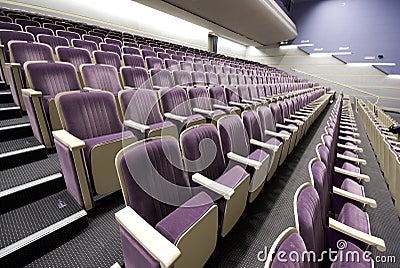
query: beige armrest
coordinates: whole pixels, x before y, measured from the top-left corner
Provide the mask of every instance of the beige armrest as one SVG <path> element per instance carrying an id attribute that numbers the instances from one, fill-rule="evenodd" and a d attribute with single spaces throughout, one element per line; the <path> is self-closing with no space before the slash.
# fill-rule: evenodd
<path id="1" fill-rule="evenodd" d="M 353 142 L 354 143 L 361 144 L 361 140 L 347 137 L 339 136 L 338 135 L 338 139 L 345 141 Z"/>
<path id="2" fill-rule="evenodd" d="M 180 257 L 181 253 L 179 249 L 172 243 L 162 235 L 142 218 L 130 207 L 126 207 L 116 213 L 115 214 L 116 220 L 153 258 L 160 262 L 161 267 L 171 267 L 176 260 Z"/>
<path id="3" fill-rule="evenodd" d="M 355 146 L 350 146 L 339 143 L 337 143 L 337 147 L 342 149 L 355 151 L 357 152 L 361 152 L 362 154 L 363 150 L 363 149 L 359 147 Z"/>
<path id="4" fill-rule="evenodd" d="M 192 180 L 197 183 L 218 194 L 222 196 L 227 200 L 229 200 L 234 193 L 234 189 L 231 188 L 214 181 L 206 177 L 199 173 L 195 173 L 192 177 Z"/>
<path id="5" fill-rule="evenodd" d="M 270 144 L 265 143 L 254 139 L 250 139 L 250 144 L 266 149 L 273 150 L 275 153 L 279 148 L 279 146 L 277 146 Z"/>
<path id="6" fill-rule="evenodd" d="M 356 127 L 358 125 L 356 123 L 344 122 L 341 120 L 340 123 L 340 125 L 348 126 L 352 127 Z"/>
<path id="7" fill-rule="evenodd" d="M 265 135 L 267 135 L 275 137 L 281 138 L 286 140 L 290 138 L 290 135 L 288 135 L 280 133 L 274 132 L 269 130 L 265 130 Z"/>
<path id="8" fill-rule="evenodd" d="M 250 100 L 244 100 L 243 98 L 242 102 L 251 104 L 255 105 L 260 104 L 259 102 Z"/>
<path id="9" fill-rule="evenodd" d="M 183 116 L 176 115 L 171 113 L 166 113 L 163 115 L 167 118 L 174 120 L 179 121 L 183 123 L 187 121 L 187 117 Z"/>
<path id="10" fill-rule="evenodd" d="M 137 88 L 132 87 L 128 86 L 124 86 L 124 90 L 137 90 Z"/>
<path id="11" fill-rule="evenodd" d="M 22 94 L 32 97 L 40 97 L 42 96 L 42 92 L 31 89 L 22 89 Z"/>
<path id="12" fill-rule="evenodd" d="M 303 120 L 307 120 L 309 118 L 305 116 L 294 115 L 290 115 L 291 119 L 292 118 Z"/>
<path id="13" fill-rule="evenodd" d="M 370 235 L 348 226 L 342 223 L 331 218 L 329 218 L 329 228 L 330 228 L 337 231 L 347 235 L 363 242 L 369 245 L 376 247 L 379 251 L 383 252 L 386 251 L 386 248 L 384 240 L 380 239 L 380 238 Z"/>
<path id="14" fill-rule="evenodd" d="M 344 125 L 339 124 L 339 128 L 347 130 L 359 131 L 358 130 L 356 127 L 352 127 Z"/>
<path id="15" fill-rule="evenodd" d="M 300 125 L 304 123 L 303 121 L 298 120 L 294 120 L 285 118 L 284 120 L 285 124 L 286 122 L 289 123 Z"/>
<path id="16" fill-rule="evenodd" d="M 333 187 L 333 193 L 340 196 L 356 201 L 370 206 L 370 207 L 375 208 L 377 207 L 377 204 L 375 200 L 370 198 L 365 197 L 349 192 L 334 186 Z"/>
<path id="17" fill-rule="evenodd" d="M 230 111 L 232 110 L 232 107 L 222 105 L 218 104 L 214 104 L 213 107 L 213 108 L 225 110 Z"/>
<path id="18" fill-rule="evenodd" d="M 124 120 L 124 125 L 137 130 L 142 131 L 140 132 L 145 133 L 145 131 L 150 129 L 150 127 L 146 125 L 135 122 L 131 120 L 126 120 L 125 122 Z"/>
<path id="19" fill-rule="evenodd" d="M 363 164 L 361 165 L 366 165 L 367 163 L 367 161 L 363 159 L 354 157 L 347 156 L 342 154 L 337 153 L 337 158 L 353 162 Z"/>
<path id="20" fill-rule="evenodd" d="M 360 135 L 360 134 L 356 132 L 348 131 L 340 130 L 340 132 L 339 130 L 340 134 L 349 135 L 351 135 L 355 137 L 359 137 Z"/>
<path id="21" fill-rule="evenodd" d="M 299 128 L 285 125 L 278 123 L 276 123 L 276 127 L 278 127 L 284 129 L 297 131 L 298 129 Z"/>
<path id="22" fill-rule="evenodd" d="M 69 147 L 70 150 L 77 149 L 81 149 L 86 147 L 84 141 L 74 136 L 65 130 L 58 130 L 52 132 L 55 139 L 56 139 L 62 143 L 66 146 Z"/>
<path id="23" fill-rule="evenodd" d="M 239 106 L 243 108 L 248 107 L 248 104 L 236 102 L 231 102 L 233 101 L 229 102 L 229 105 Z"/>
<path id="24" fill-rule="evenodd" d="M 8 66 L 12 68 L 20 68 L 21 66 L 21 64 L 19 63 L 5 63 L 5 66 Z"/>
<path id="25" fill-rule="evenodd" d="M 214 115 L 214 111 L 201 109 L 199 108 L 193 108 L 193 111 L 196 113 L 206 114 L 207 115 L 212 116 Z"/>
<path id="26" fill-rule="evenodd" d="M 334 171 L 337 173 L 352 177 L 360 179 L 366 181 L 364 182 L 368 182 L 370 181 L 370 177 L 368 175 L 359 173 L 352 172 L 338 167 L 334 167 Z"/>
<path id="27" fill-rule="evenodd" d="M 307 116 L 307 117 L 313 114 L 311 113 L 309 113 L 298 111 L 297 110 L 296 115 L 300 115 Z"/>
<path id="28" fill-rule="evenodd" d="M 252 100 L 257 102 L 258 103 L 262 103 L 266 101 L 260 98 L 252 98 Z"/>
<path id="29" fill-rule="evenodd" d="M 262 166 L 262 162 L 261 162 L 254 160 L 250 159 L 246 157 L 241 156 L 232 152 L 229 152 L 227 155 L 228 158 L 239 163 L 243 163 L 242 164 L 251 166 L 257 170 Z"/>
<path id="30" fill-rule="evenodd" d="M 101 91 L 103 90 L 97 89 L 96 89 L 89 87 L 84 87 L 83 90 L 84 91 L 88 92 L 93 91 Z"/>

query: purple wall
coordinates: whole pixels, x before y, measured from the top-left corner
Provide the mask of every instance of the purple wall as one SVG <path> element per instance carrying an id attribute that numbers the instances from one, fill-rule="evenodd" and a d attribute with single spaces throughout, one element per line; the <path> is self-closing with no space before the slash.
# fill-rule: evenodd
<path id="1" fill-rule="evenodd" d="M 314 1 L 300 2 L 295 4 L 291 11 L 291 16 L 296 24 L 299 35 L 292 43 L 297 44 L 302 40 L 310 40 L 315 46 L 324 48 L 324 51 L 338 51 L 339 47 L 349 46 L 352 53 L 351 61 L 355 61 L 361 59 L 365 56 L 376 56 L 383 53 L 385 61 L 400 64 L 400 0 L 328 0 L 322 1 Z"/>

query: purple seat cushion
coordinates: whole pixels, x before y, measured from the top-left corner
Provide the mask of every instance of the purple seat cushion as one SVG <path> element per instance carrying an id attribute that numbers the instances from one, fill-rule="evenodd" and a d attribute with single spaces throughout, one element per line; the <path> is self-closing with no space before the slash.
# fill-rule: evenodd
<path id="1" fill-rule="evenodd" d="M 200 115 L 196 114 L 192 114 L 194 115 L 190 115 L 186 117 L 188 118 L 186 124 L 190 123 L 204 119 L 204 117 Z"/>
<path id="2" fill-rule="evenodd" d="M 267 140 L 266 143 L 269 144 L 279 146 L 282 142 L 276 138 L 271 138 Z"/>
<path id="3" fill-rule="evenodd" d="M 214 204 L 211 198 L 204 192 L 200 192 L 200 193 L 196 195 L 183 204 L 163 219 L 157 224 L 155 228 L 168 239 L 172 243 L 176 244 L 181 236 L 207 212 L 212 206 Z"/>
<path id="4" fill-rule="evenodd" d="M 171 122 L 167 121 L 163 122 L 161 122 L 152 124 L 148 127 L 150 127 L 150 130 L 154 130 L 159 129 L 166 127 L 169 127 L 175 125 Z"/>
<path id="5" fill-rule="evenodd" d="M 360 173 L 360 168 L 350 163 L 346 162 L 342 165 L 343 170 L 344 169 L 352 172 L 359 173 Z"/>
<path id="6" fill-rule="evenodd" d="M 341 190 L 342 189 L 360 196 L 365 196 L 364 191 L 364 187 L 356 182 L 350 179 L 345 179 L 342 184 L 341 186 Z"/>
<path id="7" fill-rule="evenodd" d="M 285 252 L 284 259 L 275 257 L 272 262 L 271 267 L 275 268 L 282 267 L 287 267 L 306 268 L 310 267 L 308 263 L 302 261 L 305 260 L 308 258 L 298 258 L 298 262 L 295 258 L 290 258 L 287 256 L 291 256 L 295 252 L 302 256 L 303 253 L 307 251 L 306 245 L 301 237 L 298 233 L 292 233 L 285 239 L 276 251 L 277 252 Z M 282 257 L 283 253 L 278 253 Z"/>
<path id="8" fill-rule="evenodd" d="M 358 155 L 355 153 L 351 151 L 347 150 L 343 152 L 343 155 L 355 158 L 358 158 Z"/>
<path id="9" fill-rule="evenodd" d="M 343 207 L 339 215 L 337 220 L 344 224 L 356 229 L 360 231 L 368 234 L 370 233 L 369 228 L 369 223 L 368 214 L 360 209 L 360 208 L 350 203 L 346 203 Z"/>
<path id="10" fill-rule="evenodd" d="M 269 154 L 263 150 L 259 149 L 256 150 L 249 155 L 249 158 L 253 160 L 259 161 L 263 161 Z"/>
<path id="11" fill-rule="evenodd" d="M 364 251 L 352 243 L 347 241 L 347 246 L 344 250 L 339 250 L 336 256 L 336 260 L 332 263 L 330 267 L 333 268 L 355 268 L 353 267 L 362 268 L 369 268 L 373 267 L 373 263 L 371 258 L 370 257 L 366 258 L 365 257 Z M 355 253 L 360 257 L 358 262 L 357 260 Z M 355 258 L 350 257 L 348 256 L 354 256 Z"/>

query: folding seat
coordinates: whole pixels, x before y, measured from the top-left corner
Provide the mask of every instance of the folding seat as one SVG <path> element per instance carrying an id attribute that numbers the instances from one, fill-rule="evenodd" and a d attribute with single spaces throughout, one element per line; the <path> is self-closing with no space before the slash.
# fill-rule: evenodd
<path id="1" fill-rule="evenodd" d="M 235 113 L 239 115 L 240 115 L 241 111 L 241 109 L 237 107 L 228 105 L 228 102 L 226 98 L 224 88 L 216 86 L 214 88 L 214 86 L 209 88 L 209 93 L 211 100 L 211 102 L 213 109 L 217 109 L 225 111 L 227 114 L 231 113 Z"/>
<path id="2" fill-rule="evenodd" d="M 186 87 L 193 86 L 192 79 L 190 73 L 182 70 L 183 71 L 174 71 L 172 72 L 173 74 L 175 85 L 175 86 L 182 87 Z"/>
<path id="3" fill-rule="evenodd" d="M 68 47 L 69 45 L 69 43 L 67 39 L 63 37 L 50 35 L 39 34 L 38 36 L 37 34 L 37 38 L 40 43 L 43 43 L 48 45 L 52 48 L 53 52 L 53 54 L 56 54 L 56 47 L 60 46 L 64 46 Z"/>
<path id="4" fill-rule="evenodd" d="M 281 108 L 280 107 L 277 103 L 271 103 L 269 107 L 270 108 L 274 118 L 275 124 L 280 133 L 291 136 L 291 140 L 289 150 L 289 154 L 290 154 L 295 146 L 297 140 L 298 132 L 298 127 L 292 124 L 285 124 Z"/>
<path id="5" fill-rule="evenodd" d="M 60 30 L 65 31 L 66 29 L 65 27 L 61 25 L 57 25 L 52 23 L 43 23 L 43 28 L 47 28 L 52 30 L 55 35 L 56 33 L 56 31 Z"/>
<path id="6" fill-rule="evenodd" d="M 179 63 L 180 67 L 181 70 L 184 71 L 189 72 L 189 73 L 193 71 L 193 67 L 192 63 L 183 61 Z"/>
<path id="7" fill-rule="evenodd" d="M 194 71 L 200 72 L 204 73 L 205 71 L 204 67 L 202 63 L 194 63 L 193 66 Z"/>
<path id="8" fill-rule="evenodd" d="M 225 237 L 228 232 L 232 229 L 244 211 L 247 199 L 250 177 L 248 173 L 239 165 L 233 165 L 227 168 L 217 130 L 214 125 L 206 125 L 194 126 L 181 133 L 180 140 L 185 166 L 191 179 L 190 184 L 199 191 L 203 190 L 215 198 L 219 208 L 219 224 L 221 236 Z M 206 146 L 202 143 L 213 143 Z"/>
<path id="9" fill-rule="evenodd" d="M 223 73 L 222 68 L 222 66 L 218 65 L 214 65 L 214 73 L 218 74 Z"/>
<path id="10" fill-rule="evenodd" d="M 165 88 L 171 88 L 175 86 L 171 71 L 162 69 L 154 69 L 150 70 L 150 75 L 153 86 L 153 89 L 157 89 L 157 90 Z"/>
<path id="11" fill-rule="evenodd" d="M 183 57 L 183 61 L 191 63 L 195 62 L 194 61 L 194 59 L 192 57 L 184 56 Z"/>
<path id="12" fill-rule="evenodd" d="M 21 25 L 22 29 L 26 30 L 26 26 L 31 26 L 40 27 L 40 24 L 38 22 L 30 20 L 31 19 L 17 19 L 16 18 L 15 23 Z"/>
<path id="13" fill-rule="evenodd" d="M 24 66 L 25 71 L 29 85 L 28 89 L 22 89 L 22 97 L 24 101 L 33 133 L 37 140 L 46 146 L 46 148 L 52 148 L 53 146 L 51 131 L 60 129 L 62 128 L 60 119 L 57 110 L 54 99 L 57 94 L 61 92 L 65 92 L 75 90 L 81 90 L 74 66 L 68 63 L 60 63 L 44 62 L 27 62 Z"/>
<path id="14" fill-rule="evenodd" d="M 54 61 L 53 55 L 51 49 L 48 45 L 36 43 L 29 43 L 25 41 L 9 41 L 8 45 L 10 56 L 10 64 L 6 64 L 6 71 L 7 79 L 9 82 L 12 95 L 15 104 L 20 106 L 23 111 L 25 111 L 25 106 L 22 97 L 22 89 L 27 87 L 27 82 L 23 66 L 25 62 L 38 60 L 51 62 Z"/>
<path id="15" fill-rule="evenodd" d="M 92 63 L 92 59 L 90 54 L 88 50 L 82 48 L 68 47 L 57 47 L 56 50 L 58 59 L 63 62 L 67 62 L 72 64 L 75 68 L 81 85 L 83 85 L 83 80 L 82 75 L 80 71 L 80 66 L 83 64 L 90 64 Z"/>
<path id="16" fill-rule="evenodd" d="M 22 25 L 21 27 L 19 24 L 6 22 L 0 22 L 0 30 L 4 30 L 19 31 L 23 31 Z"/>
<path id="17" fill-rule="evenodd" d="M 229 82 L 227 74 L 221 73 L 217 73 L 218 80 L 218 84 L 222 86 L 228 86 L 229 84 Z"/>
<path id="18" fill-rule="evenodd" d="M 120 187 L 115 166 L 115 158 L 117 153 L 123 146 L 131 143 L 137 140 L 135 136 L 129 131 L 121 131 L 123 127 L 118 115 L 117 108 L 114 96 L 109 92 L 102 91 L 80 92 L 62 92 L 56 96 L 55 101 L 61 120 L 63 130 L 53 131 L 54 140 L 63 173 L 67 189 L 73 198 L 83 207 L 89 211 L 94 205 L 94 196 L 108 194 L 121 188 Z"/>
<path id="19" fill-rule="evenodd" d="M 208 86 L 215 86 L 219 85 L 219 83 L 218 78 L 216 74 L 212 72 L 207 72 L 205 73 L 206 81 Z"/>
<path id="20" fill-rule="evenodd" d="M 182 56 L 182 57 L 187 55 L 186 54 L 186 53 L 182 51 L 177 51 L 176 54 Z"/>
<path id="21" fill-rule="evenodd" d="M 158 52 L 157 55 L 157 57 L 163 60 L 167 59 L 171 59 L 171 56 L 167 53 Z"/>
<path id="22" fill-rule="evenodd" d="M 119 92 L 119 100 L 124 117 L 124 122 L 125 128 L 131 131 L 140 139 L 161 136 L 171 136 L 178 139 L 178 133 L 176 125 L 168 121 L 164 121 L 163 117 L 160 111 L 159 106 L 157 92 L 153 90 L 142 89 L 140 90 L 124 90 Z"/>
<path id="23" fill-rule="evenodd" d="M 308 250 L 314 252 L 320 258 L 323 249 L 330 248 L 335 251 L 341 245 L 337 243 L 342 240 L 346 241 L 358 247 L 364 251 L 368 245 L 375 247 L 380 251 L 386 251 L 385 242 L 381 239 L 370 234 L 368 214 L 362 211 L 357 207 L 347 202 L 343 207 L 341 214 L 336 219 L 332 218 L 325 214 L 324 206 L 326 202 L 319 195 L 318 190 L 308 183 L 299 187 L 295 195 L 294 201 L 296 226 L 304 240 Z"/>
<path id="24" fill-rule="evenodd" d="M 115 45 L 119 47 L 120 48 L 121 48 L 123 44 L 120 40 L 116 39 L 109 38 L 105 38 L 104 41 L 105 43 Z"/>
<path id="25" fill-rule="evenodd" d="M 117 69 L 113 65 L 93 64 L 84 64 L 80 66 L 80 70 L 82 75 L 85 86 L 84 90 L 101 90 L 110 92 L 117 97 L 119 91 L 123 90 L 122 86 L 121 86 L 119 77 Z"/>
<path id="26" fill-rule="evenodd" d="M 117 53 L 113 52 L 99 51 L 94 51 L 93 54 L 95 61 L 97 64 L 101 64 L 110 65 L 114 67 L 118 70 L 122 65 L 120 57 Z"/>
<path id="27" fill-rule="evenodd" d="M 211 198 L 204 192 L 196 192 L 191 189 L 188 176 L 184 171 L 178 142 L 172 138 L 161 138 L 139 142 L 120 152 L 116 161 L 117 168 L 127 207 L 116 213 L 116 218 L 120 225 L 121 238 L 125 265 L 129 267 L 185 267 L 191 266 L 203 267 L 214 250 L 216 245 L 218 229 L 218 209 Z M 180 187 L 179 193 L 175 188 Z M 146 154 L 150 157 L 142 157 Z"/>
<path id="28" fill-rule="evenodd" d="M 232 68 L 225 66 L 222 67 L 222 72 L 225 74 L 230 74 L 230 69 Z"/>
<path id="29" fill-rule="evenodd" d="M 250 147 L 253 152 L 256 149 L 261 149 L 268 153 L 270 160 L 270 165 L 268 168 L 267 181 L 272 177 L 278 167 L 284 145 L 284 142 L 276 138 L 267 136 L 260 119 L 257 111 L 251 111 L 244 111 L 241 116 L 242 116 L 242 120 L 245 127 L 248 135 L 250 139 Z"/>
<path id="30" fill-rule="evenodd" d="M 138 67 L 145 68 L 145 63 L 142 57 L 138 55 L 134 55 L 124 54 L 123 57 L 123 59 L 125 66 Z"/>
<path id="31" fill-rule="evenodd" d="M 258 101 L 253 100 L 251 94 L 250 95 L 250 90 L 248 86 L 237 86 L 237 91 L 239 95 L 240 99 L 241 102 L 244 103 L 251 105 L 254 109 L 255 108 L 261 105 L 262 103 Z M 259 96 L 255 97 L 258 98 L 258 97 Z M 232 88 L 231 86 L 230 88 Z"/>
<path id="32" fill-rule="evenodd" d="M 191 76 L 192 80 L 194 86 L 205 86 L 207 85 L 205 76 L 203 72 L 197 71 L 193 71 L 195 72 L 191 72 Z"/>
<path id="33" fill-rule="evenodd" d="M 153 51 L 153 48 L 151 46 L 143 44 L 140 44 L 139 47 L 141 50 L 148 50 Z"/>
<path id="34" fill-rule="evenodd" d="M 206 88 L 201 87 L 197 87 L 195 88 L 191 88 L 187 89 L 190 100 L 191 106 L 194 112 L 202 115 L 206 118 L 211 122 L 216 125 L 217 120 L 226 114 L 225 110 L 218 109 L 213 107 L 209 96 Z"/>
<path id="35" fill-rule="evenodd" d="M 97 45 L 98 47 L 103 41 L 104 40 L 100 37 L 86 34 L 85 33 L 82 37 L 83 40 L 95 42 Z"/>
<path id="36" fill-rule="evenodd" d="M 304 121 L 297 119 L 291 119 L 290 117 L 289 108 L 286 101 L 289 101 L 286 99 L 282 101 L 278 101 L 277 103 L 279 106 L 280 107 L 283 120 L 283 123 L 288 125 L 289 126 L 294 128 L 295 126 L 297 129 L 297 137 L 295 145 L 297 145 L 299 141 L 302 137 L 304 133 L 305 129 Z"/>
<path id="37" fill-rule="evenodd" d="M 155 52 L 151 50 L 146 50 L 142 49 L 141 52 L 143 59 L 145 59 L 147 57 L 155 57 L 157 56 Z"/>
<path id="38" fill-rule="evenodd" d="M 13 22 L 14 21 L 18 19 L 23 19 L 27 20 L 31 19 L 27 16 L 20 13 L 21 14 L 12 13 L 7 14 L 7 16 L 11 18 L 12 18 Z"/>
<path id="39" fill-rule="evenodd" d="M 36 41 L 37 39 L 37 35 L 41 34 L 50 35 L 54 35 L 54 34 L 51 29 L 44 28 L 40 27 L 32 26 L 28 26 L 24 29 L 26 29 L 26 32 L 28 32 L 32 34 L 36 37 Z"/>
<path id="40" fill-rule="evenodd" d="M 37 21 L 38 22 L 42 25 L 45 23 L 53 23 L 53 21 L 51 19 L 42 17 L 33 17 L 32 19 L 33 21 Z"/>
<path id="41" fill-rule="evenodd" d="M 176 52 L 174 50 L 170 49 L 166 49 L 165 52 L 172 56 L 172 55 L 176 55 Z"/>
<path id="42" fill-rule="evenodd" d="M 81 37 L 78 33 L 67 31 L 61 30 L 57 30 L 56 33 L 57 36 L 66 38 L 67 39 L 69 44 L 72 45 L 71 40 L 74 39 L 81 39 Z"/>
<path id="43" fill-rule="evenodd" d="M 12 19 L 8 17 L 4 16 L 0 16 L 0 22 L 3 22 L 12 23 Z"/>
<path id="44" fill-rule="evenodd" d="M 269 155 L 264 151 L 259 149 L 251 150 L 247 133 L 243 123 L 240 117 L 236 115 L 227 115 L 218 120 L 217 125 L 218 130 L 221 141 L 222 149 L 228 168 L 238 164 L 244 168 L 251 175 L 250 184 L 248 189 L 249 195 L 248 200 L 251 204 L 261 191 L 265 182 L 268 168 L 270 165 Z"/>
<path id="45" fill-rule="evenodd" d="M 146 69 L 139 67 L 121 67 L 120 70 L 122 77 L 123 84 L 125 88 L 144 89 L 152 89 L 151 81 L 150 80 L 149 75 Z"/>
<path id="46" fill-rule="evenodd" d="M 247 103 L 243 103 L 241 102 L 241 98 L 239 95 L 238 89 L 236 87 L 232 87 L 228 86 L 226 87 L 225 88 L 225 93 L 227 102 L 229 106 L 234 106 L 240 108 L 242 111 L 246 109 L 251 109 L 251 105 Z"/>
<path id="47" fill-rule="evenodd" d="M 146 65 L 148 70 L 153 69 L 164 69 L 163 63 L 162 59 L 154 57 L 146 57 L 145 59 Z"/>
<path id="48" fill-rule="evenodd" d="M 124 40 L 123 47 L 125 46 L 126 47 L 138 48 L 138 45 L 134 42 L 128 42 L 130 41 L 126 42 Z"/>
<path id="49" fill-rule="evenodd" d="M 137 55 L 141 56 L 140 50 L 137 48 L 133 47 L 123 46 L 122 49 L 122 53 L 124 54 L 133 55 Z"/>
<path id="50" fill-rule="evenodd" d="M 65 27 L 66 30 L 68 27 L 73 27 L 75 26 L 71 23 L 64 20 L 58 21 L 60 20 L 56 20 L 55 23 L 56 25 L 60 25 Z"/>
<path id="51" fill-rule="evenodd" d="M 165 53 L 165 50 L 162 48 L 158 47 L 154 47 L 153 50 L 154 52 L 159 53 Z"/>
<path id="52" fill-rule="evenodd" d="M 163 111 L 164 115 L 167 119 L 175 124 L 180 132 L 183 128 L 207 122 L 206 119 L 202 116 L 198 114 L 193 114 L 191 106 L 185 89 L 179 88 L 168 88 L 160 91 L 161 104 Z"/>
<path id="53" fill-rule="evenodd" d="M 118 55 L 121 59 L 122 54 L 121 56 L 121 50 L 119 46 L 111 44 L 104 43 L 100 43 L 100 45 L 99 46 L 101 51 L 108 52 L 112 52 L 118 54 Z"/>
<path id="54" fill-rule="evenodd" d="M 183 57 L 180 55 L 173 55 L 175 54 L 171 55 L 171 59 L 175 60 L 179 62 L 183 60 Z"/>
<path id="55" fill-rule="evenodd" d="M 204 72 L 213 73 L 214 73 L 214 69 L 213 66 L 208 63 L 206 64 L 204 64 L 203 69 L 204 67 Z"/>
<path id="56" fill-rule="evenodd" d="M 228 77 L 229 85 L 234 86 L 238 85 L 238 80 L 237 75 L 232 74 L 228 74 Z"/>
<path id="57" fill-rule="evenodd" d="M 103 40 L 105 37 L 107 35 L 102 32 L 90 31 L 88 32 L 88 36 L 96 37 L 101 38 L 101 42 L 103 42 Z M 99 46 L 99 43 L 98 44 Z"/>
<path id="58" fill-rule="evenodd" d="M 90 54 L 94 51 L 98 50 L 98 47 L 96 43 L 92 41 L 82 40 L 78 39 L 74 39 L 70 42 L 72 42 L 72 46 L 78 48 L 82 48 L 87 50 L 91 53 Z"/>

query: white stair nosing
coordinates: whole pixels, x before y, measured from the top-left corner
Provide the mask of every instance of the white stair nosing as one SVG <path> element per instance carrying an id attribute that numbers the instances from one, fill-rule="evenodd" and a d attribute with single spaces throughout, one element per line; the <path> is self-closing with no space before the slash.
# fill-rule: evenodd
<path id="1" fill-rule="evenodd" d="M 0 258 L 2 258 L 28 245 L 54 232 L 81 218 L 86 216 L 87 212 L 83 210 L 80 211 L 66 218 L 47 227 L 18 241 L 1 249 L 0 250 Z"/>
<path id="2" fill-rule="evenodd" d="M 0 111 L 5 111 L 14 110 L 18 110 L 21 108 L 18 106 L 14 106 L 16 107 L 8 107 L 0 108 Z"/>
<path id="3" fill-rule="evenodd" d="M 21 124 L 8 126 L 4 127 L 0 127 L 0 131 L 2 131 L 14 129 L 19 128 L 26 127 L 30 126 L 30 123 L 23 123 Z"/>
<path id="4" fill-rule="evenodd" d="M 0 155 L 0 159 L 7 157 L 16 155 L 33 151 L 41 149 L 43 149 L 46 147 L 43 145 L 39 145 L 37 146 L 36 146 L 28 148 L 18 150 L 5 153 L 1 154 Z"/>
<path id="5" fill-rule="evenodd" d="M 40 179 L 17 186 L 0 192 L 0 198 L 29 188 L 57 179 L 62 177 L 62 175 L 61 173 L 57 173 L 52 175 L 44 177 Z"/>

